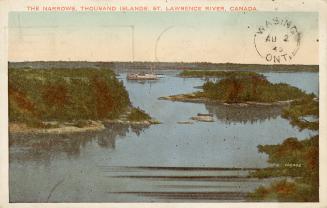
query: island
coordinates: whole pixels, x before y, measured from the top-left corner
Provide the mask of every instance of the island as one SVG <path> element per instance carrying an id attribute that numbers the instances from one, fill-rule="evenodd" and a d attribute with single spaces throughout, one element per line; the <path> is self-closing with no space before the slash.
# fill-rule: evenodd
<path id="1" fill-rule="evenodd" d="M 185 102 L 219 104 L 230 105 L 230 104 L 243 106 L 252 105 L 288 105 L 294 100 L 296 100 L 309 95 L 297 88 L 284 83 L 270 83 L 265 76 L 255 72 L 240 72 L 218 71 L 198 71 L 196 72 L 182 72 L 179 76 L 196 77 L 207 77 L 207 76 L 219 78 L 221 79 L 213 81 L 208 79 L 202 86 L 202 91 L 199 91 L 187 94 L 183 94 L 160 97 L 159 99 L 165 100 Z"/>
<path id="2" fill-rule="evenodd" d="M 8 92 L 9 100 L 9 132 L 55 133 L 65 133 L 103 130 L 106 123 L 118 123 L 138 125 L 148 125 L 160 123 L 139 108 L 132 106 L 128 93 L 122 82 L 118 80 L 115 73 L 111 69 L 91 68 L 67 68 L 53 69 L 9 68 Z"/>

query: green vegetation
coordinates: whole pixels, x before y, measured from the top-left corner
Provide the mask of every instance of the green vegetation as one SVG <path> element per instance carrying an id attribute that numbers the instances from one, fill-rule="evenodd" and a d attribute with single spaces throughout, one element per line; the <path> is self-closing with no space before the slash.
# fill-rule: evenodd
<path id="1" fill-rule="evenodd" d="M 128 116 L 128 120 L 133 121 L 138 121 L 149 120 L 152 118 L 149 115 L 139 108 L 132 108 L 132 109 L 129 115 Z"/>
<path id="2" fill-rule="evenodd" d="M 188 65 L 184 63 L 185 68 L 189 69 L 198 70 L 215 70 L 219 69 L 220 70 L 241 71 L 258 71 L 265 72 L 263 71 L 288 72 L 297 72 L 301 71 L 312 72 L 318 72 L 319 70 L 319 66 L 317 65 L 289 65 L 275 64 L 271 65 L 255 64 L 248 64 L 226 63 L 207 63 L 203 62 L 201 63 L 193 63 Z"/>
<path id="3" fill-rule="evenodd" d="M 296 201 L 315 202 L 319 200 L 319 135 L 300 141 L 296 138 L 287 138 L 282 144 L 272 145 L 259 145 L 258 149 L 260 153 L 268 154 L 269 157 L 268 162 L 275 165 L 278 168 L 269 168 L 256 171 L 252 173 L 252 176 L 261 178 L 270 177 L 291 177 L 295 180 L 291 181 L 283 180 L 275 182 L 269 187 L 259 187 L 255 192 L 250 194 L 250 199 L 256 201 L 261 200 Z M 311 94 L 303 96 L 301 99 L 294 100 L 288 107 L 283 110 L 282 116 L 287 119 L 289 119 L 291 124 L 300 128 L 301 129 L 319 130 L 319 122 L 318 118 L 319 114 L 319 103 L 316 99 L 315 95 Z M 315 119 L 311 121 L 306 120 L 305 117 L 312 117 Z"/>
<path id="4" fill-rule="evenodd" d="M 280 104 L 280 105 L 289 103 L 294 100 L 302 99 L 309 96 L 313 99 L 314 95 L 309 95 L 297 88 L 284 83 L 277 83 L 275 84 L 268 81 L 265 76 L 254 72 L 223 72 L 213 71 L 213 73 L 205 71 L 190 75 L 191 76 L 203 76 L 207 75 L 218 76 L 223 76 L 223 79 L 214 81 L 206 81 L 202 87 L 203 91 L 199 91 L 187 94 L 173 95 L 158 98 L 161 99 L 174 101 L 191 102 L 201 102 L 224 103 L 248 103 L 252 102 L 252 104 Z"/>
<path id="5" fill-rule="evenodd" d="M 98 120 L 112 118 L 116 118 L 127 109 L 131 105 L 128 94 L 122 83 L 116 79 L 115 75 L 111 70 L 97 69 L 58 69 L 54 70 L 46 69 L 9 69 L 9 118 L 10 122 L 21 122 L 33 127 L 46 127 L 43 123 L 46 121 L 66 121 L 91 120 Z"/>
<path id="6" fill-rule="evenodd" d="M 269 168 L 256 171 L 252 173 L 252 176 L 261 178 L 272 177 L 292 177 L 293 181 L 282 180 L 275 182 L 269 187 L 260 187 L 255 192 L 250 194 L 250 198 L 255 201 L 262 200 L 294 201 L 313 202 L 319 201 L 319 134 L 308 139 L 300 141 L 296 138 L 287 138 L 282 144 L 272 145 L 259 145 L 258 149 L 260 153 L 268 154 L 269 157 L 268 162 L 275 165 L 276 168 Z M 288 107 L 284 109 L 282 115 L 284 118 L 289 119 L 291 124 L 300 128 L 300 130 L 306 129 L 315 130 L 319 130 L 319 103 L 315 95 L 310 94 L 292 102 Z M 306 117 L 313 118 L 311 122 Z"/>
<path id="7" fill-rule="evenodd" d="M 300 141 L 296 138 L 288 138 L 283 141 L 283 143 L 275 145 L 259 145 L 257 150 L 261 153 L 266 153 L 269 157 L 268 162 L 274 165 L 274 167 L 258 170 L 252 173 L 251 176 L 260 178 L 277 177 L 284 177 L 288 178 L 273 183 L 268 187 L 259 187 L 255 192 L 250 194 L 250 200 L 259 201 L 275 201 L 273 200 L 284 201 L 315 202 L 319 200 L 319 134 L 310 138 Z M 289 93 L 293 98 L 291 104 L 283 109 L 282 117 L 289 120 L 292 126 L 296 126 L 301 130 L 305 129 L 314 130 L 314 131 L 319 129 L 319 103 L 317 97 L 313 94 L 307 94 L 290 89 L 286 90 L 291 87 L 287 87 L 283 93 Z"/>
<path id="8" fill-rule="evenodd" d="M 207 81 L 203 86 L 203 93 L 198 95 L 214 100 L 230 103 L 238 103 L 251 101 L 256 102 L 272 102 L 292 100 L 301 98 L 305 96 L 306 94 L 298 88 L 282 83 L 275 84 L 271 83 L 262 75 L 256 74 L 257 75 L 238 77 L 240 76 L 230 76 L 217 82 Z"/>
<path id="9" fill-rule="evenodd" d="M 275 182 L 269 187 L 259 187 L 255 192 L 250 194 L 250 198 L 253 200 L 265 200 L 272 201 L 270 200 L 287 201 L 300 201 L 311 202 L 319 200 L 319 136 L 315 136 L 299 142 L 296 138 L 287 138 L 282 144 L 272 145 L 258 145 L 259 152 L 268 154 L 269 156 L 268 162 L 269 162 L 279 167 L 275 169 L 267 169 L 259 170 L 253 173 L 252 176 L 263 178 L 264 177 L 273 177 L 286 176 L 296 178 L 292 181 L 287 181 L 286 179 Z"/>
<path id="10" fill-rule="evenodd" d="M 289 119 L 291 124 L 300 128 L 300 130 L 307 129 L 314 130 L 318 130 L 319 128 L 319 103 L 317 99 L 316 101 L 315 95 L 311 94 L 299 100 L 297 100 L 291 103 L 291 104 L 288 108 L 284 109 L 282 116 L 284 118 Z"/>
<path id="11" fill-rule="evenodd" d="M 234 77 L 244 77 L 259 76 L 259 74 L 255 72 L 241 71 L 226 71 L 208 70 L 183 70 L 179 75 L 179 76 L 184 77 L 196 77 L 194 78 L 201 77 L 215 77 L 219 78 Z"/>
<path id="12" fill-rule="evenodd" d="M 316 187 L 313 191 L 313 187 L 303 183 L 301 184 L 293 182 L 290 182 L 285 179 L 283 180 L 277 181 L 272 183 L 271 186 L 266 188 L 261 186 L 256 191 L 256 192 L 250 195 L 251 199 L 255 201 L 265 201 L 269 202 L 273 201 L 286 202 L 317 202 L 318 200 L 318 191 Z"/>

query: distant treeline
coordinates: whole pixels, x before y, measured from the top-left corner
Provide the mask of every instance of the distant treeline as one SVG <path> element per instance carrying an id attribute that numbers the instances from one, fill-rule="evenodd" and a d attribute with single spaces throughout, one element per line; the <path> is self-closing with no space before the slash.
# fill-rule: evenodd
<path id="1" fill-rule="evenodd" d="M 227 71 L 209 70 L 183 70 L 179 75 L 180 77 L 189 78 L 194 78 L 199 77 L 197 78 L 213 77 L 217 78 L 236 77 L 247 77 L 259 75 L 255 72 L 243 71 Z"/>
<path id="2" fill-rule="evenodd" d="M 319 65 L 272 65 L 250 64 L 223 63 L 194 62 L 193 63 L 175 62 L 98 62 L 76 61 L 35 61 L 33 62 L 9 62 L 9 68 L 15 68 L 19 69 L 23 68 L 44 69 L 69 68 L 96 68 L 111 69 L 115 71 L 128 71 L 135 70 L 137 71 L 150 70 L 151 67 L 157 70 L 221 70 L 244 71 L 293 71 L 295 72 L 300 71 L 319 72 Z"/>

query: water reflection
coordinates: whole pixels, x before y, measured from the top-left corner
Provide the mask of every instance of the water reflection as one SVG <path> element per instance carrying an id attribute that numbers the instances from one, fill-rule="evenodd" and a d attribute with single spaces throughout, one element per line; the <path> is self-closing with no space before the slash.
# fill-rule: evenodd
<path id="1" fill-rule="evenodd" d="M 206 104 L 205 106 L 209 113 L 211 113 L 215 115 L 217 119 L 218 119 L 224 123 L 228 124 L 235 123 L 250 123 L 252 124 L 256 122 L 261 122 L 267 120 L 276 118 L 280 115 L 282 111 L 282 107 L 278 106 L 248 106 L 226 105 L 214 105 Z"/>
<path id="2" fill-rule="evenodd" d="M 115 145 L 117 138 L 124 138 L 128 132 L 133 132 L 138 136 L 148 127 L 138 125 L 116 124 L 106 124 L 106 129 L 98 132 L 89 132 L 65 134 L 28 134 L 20 133 L 10 134 L 9 139 L 9 145 L 11 149 L 10 154 L 10 161 L 16 160 L 21 161 L 50 161 L 52 158 L 60 153 L 64 153 L 69 157 L 76 157 L 80 155 L 81 149 L 85 147 L 88 143 L 93 142 L 100 147 L 110 149 L 115 149 Z"/>

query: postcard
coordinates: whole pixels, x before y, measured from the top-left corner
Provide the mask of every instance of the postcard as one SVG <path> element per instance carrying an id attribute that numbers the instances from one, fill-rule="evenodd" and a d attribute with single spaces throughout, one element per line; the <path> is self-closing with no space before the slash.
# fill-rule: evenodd
<path id="1" fill-rule="evenodd" d="M 282 207 L 326 207 L 326 135 L 324 106 L 326 101 L 326 71 L 326 1 L 199 1 L 195 0 L 89 1 L 21 1 L 0 1 L 1 25 L 1 135 L 1 207 L 76 207 L 172 206 L 259 207 L 263 206 Z"/>

